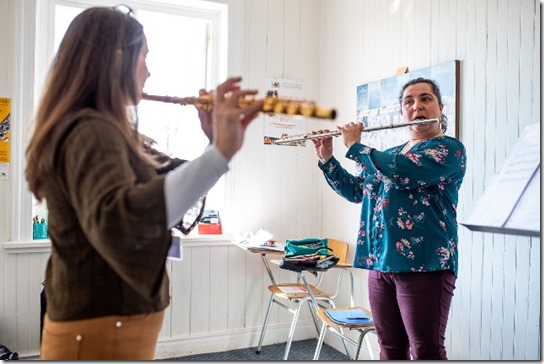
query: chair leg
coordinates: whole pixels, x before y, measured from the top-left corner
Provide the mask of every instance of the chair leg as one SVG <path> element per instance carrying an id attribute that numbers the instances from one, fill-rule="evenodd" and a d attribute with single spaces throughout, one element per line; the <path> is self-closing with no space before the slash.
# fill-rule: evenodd
<path id="1" fill-rule="evenodd" d="M 283 360 L 287 360 L 288 358 L 289 353 L 295 330 L 300 312 L 303 302 L 306 299 L 302 299 L 304 300 L 298 302 L 297 306 L 293 314 L 293 317 L 285 350 Z"/>
<path id="2" fill-rule="evenodd" d="M 366 342 L 368 350 L 372 360 L 374 360 L 374 358 L 370 343 L 367 337 L 366 337 L 369 332 L 374 331 L 374 328 L 368 327 L 370 328 L 365 328 L 361 333 L 358 341 L 357 348 L 355 353 L 354 360 L 358 360 L 358 359 L 362 345 L 363 340 Z"/>
<path id="3" fill-rule="evenodd" d="M 342 336 L 341 337 L 344 348 L 347 356 L 350 361 L 351 359 L 351 358 L 347 344 L 346 340 L 344 334 L 345 336 L 343 329 L 341 328 L 340 327 L 339 332 L 340 332 Z M 355 361 L 357 357 L 355 355 Z"/>
<path id="4" fill-rule="evenodd" d="M 314 311 L 314 309 L 312 305 L 312 302 L 309 298 L 307 301 L 309 309 L 310 312 L 313 320 L 316 331 L 318 334 L 320 333 L 319 328 L 318 320 Z"/>
<path id="5" fill-rule="evenodd" d="M 351 359 L 349 350 L 347 344 L 346 340 L 343 335 L 344 335 L 344 332 L 342 328 L 340 328 L 339 331 L 342 335 L 341 337 L 345 352 L 346 352 L 346 357 L 347 355 L 348 359 Z M 336 306 L 333 300 L 330 300 L 328 301 L 332 308 L 336 308 Z"/>
<path id="6" fill-rule="evenodd" d="M 370 355 L 371 360 L 375 360 L 374 358 L 374 354 L 372 350 L 371 344 L 369 338 L 366 334 L 365 336 L 365 340 L 368 352 L 369 352 L 369 357 Z M 369 330 L 368 328 L 368 333 L 376 330 L 374 328 L 370 328 Z"/>
<path id="7" fill-rule="evenodd" d="M 274 299 L 274 295 L 272 294 L 270 299 L 265 318 L 262 329 L 258 346 L 256 352 L 256 354 L 260 354 L 261 349 L 264 339 L 265 334 L 268 324 L 270 317 L 271 312 Z"/>
<path id="8" fill-rule="evenodd" d="M 308 300 L 308 307 L 310 310 L 311 315 L 312 313 L 312 318 L 314 321 L 315 330 L 318 334 L 322 331 L 319 331 L 319 324 L 318 322 L 322 320 L 318 320 L 315 311 L 320 309 L 318 308 L 320 307 L 315 307 L 315 308 L 311 305 L 313 305 L 312 301 L 310 297 L 306 297 L 308 298 L 304 298 L 304 300 Z M 318 300 L 322 302 L 326 301 L 332 308 L 336 308 L 334 301 L 328 298 L 323 298 L 325 299 L 320 299 Z"/>
<path id="9" fill-rule="evenodd" d="M 323 322 L 320 333 L 318 341 L 314 355 L 313 360 L 319 360 L 320 352 L 321 351 L 325 336 L 326 332 L 328 329 L 327 324 L 324 322 Z"/>
<path id="10" fill-rule="evenodd" d="M 309 310 L 313 320 L 317 333 L 320 334 L 318 323 L 318 319 L 314 310 L 313 304 L 309 296 L 302 299 L 298 302 L 297 309 L 295 310 L 293 319 L 290 331 L 287 345 L 286 350 L 284 356 L 284 360 L 287 360 L 291 344 L 298 319 L 298 317 L 304 303 L 307 301 L 308 303 Z M 331 304 L 334 308 L 334 303 L 331 299 L 325 299 Z M 319 307 L 316 307 L 315 310 L 319 309 Z"/>

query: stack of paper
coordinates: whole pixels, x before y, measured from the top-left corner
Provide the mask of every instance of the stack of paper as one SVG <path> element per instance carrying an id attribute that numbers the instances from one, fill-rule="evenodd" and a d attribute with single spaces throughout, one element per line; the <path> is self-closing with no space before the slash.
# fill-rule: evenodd
<path id="1" fill-rule="evenodd" d="M 270 246 L 269 241 L 273 238 L 272 234 L 262 229 L 261 229 L 255 234 L 248 238 L 243 238 L 238 241 L 234 241 L 235 244 L 241 247 L 246 250 L 253 251 L 273 251 L 284 252 L 284 244 L 279 244 L 276 246 Z"/>
<path id="2" fill-rule="evenodd" d="M 326 315 L 334 322 L 338 324 L 364 324 L 373 322 L 372 318 L 367 315 L 364 311 L 358 308 L 352 308 L 354 309 L 338 310 L 332 310 L 334 309 L 325 310 Z"/>

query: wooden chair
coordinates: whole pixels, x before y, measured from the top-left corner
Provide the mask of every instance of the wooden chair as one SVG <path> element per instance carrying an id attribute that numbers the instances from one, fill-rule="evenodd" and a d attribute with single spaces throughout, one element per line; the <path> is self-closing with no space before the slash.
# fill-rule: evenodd
<path id="1" fill-rule="evenodd" d="M 375 331 L 374 322 L 357 324 L 358 323 L 339 324 L 331 320 L 325 312 L 325 309 L 320 309 L 316 312 L 322 323 L 322 327 L 313 360 L 319 360 L 320 353 L 327 331 L 331 331 L 336 335 L 342 338 L 344 345 L 346 341 L 355 346 L 356 348 L 353 360 L 358 360 L 363 341 L 368 333 Z M 359 337 L 357 341 L 345 335 L 343 331 L 344 329 L 349 330 L 355 330 L 359 331 Z M 369 316 L 372 317 L 371 311 L 363 307 L 345 307 L 343 308 L 332 308 L 338 310 L 345 310 L 351 308 L 359 308 Z M 373 361 L 374 357 L 370 343 L 367 337 L 366 343 L 369 354 Z"/>
<path id="2" fill-rule="evenodd" d="M 302 305 L 307 302 L 318 334 L 320 333 L 319 328 L 319 324 L 315 312 L 311 305 L 313 304 L 310 297 L 305 288 L 305 284 L 296 282 L 298 283 L 282 283 L 269 285 L 268 289 L 271 293 L 269 303 L 256 353 L 260 354 L 273 305 L 276 304 L 280 307 L 290 312 L 293 316 L 288 337 L 283 359 L 287 360 Z M 309 287 L 320 307 L 327 308 L 335 308 L 334 300 L 339 294 L 343 273 L 348 272 L 351 278 L 351 303 L 353 306 L 353 277 L 347 269 L 353 266 L 346 262 L 348 252 L 349 244 L 335 239 L 328 238 L 328 247 L 332 249 L 332 253 L 338 257 L 339 261 L 333 269 L 340 268 L 335 292 L 331 294 L 321 290 L 319 287 L 325 274 L 328 271 L 319 272 L 316 284 Z M 270 260 L 275 264 L 279 264 L 282 260 L 276 259 Z M 349 354 L 345 341 L 344 346 L 347 354 Z"/>

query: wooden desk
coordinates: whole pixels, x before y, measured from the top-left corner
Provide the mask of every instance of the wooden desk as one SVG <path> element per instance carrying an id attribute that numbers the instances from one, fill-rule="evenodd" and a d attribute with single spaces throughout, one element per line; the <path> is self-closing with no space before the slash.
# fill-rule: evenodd
<path id="1" fill-rule="evenodd" d="M 267 255 L 282 256 L 284 255 L 284 250 L 275 250 L 267 249 L 265 248 L 261 249 L 253 247 L 249 247 L 246 245 L 234 242 L 232 243 L 242 249 L 252 253 L 259 254 L 266 270 L 272 283 L 272 284 L 276 285 L 277 283 L 273 274 L 270 267 L 268 259 L 266 257 Z"/>

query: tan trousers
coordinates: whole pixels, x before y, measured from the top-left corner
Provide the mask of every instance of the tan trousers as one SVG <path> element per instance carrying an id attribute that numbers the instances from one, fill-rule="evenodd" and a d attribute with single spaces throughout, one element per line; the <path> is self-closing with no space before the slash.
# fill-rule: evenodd
<path id="1" fill-rule="evenodd" d="M 164 310 L 155 313 L 125 316 L 109 316 L 82 320 L 58 322 L 52 321 L 45 314 L 40 357 L 41 360 L 154 360 L 157 341 L 164 317 Z"/>

